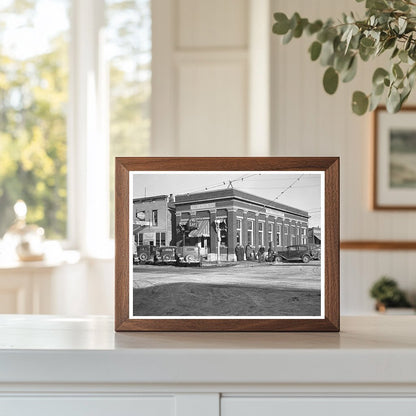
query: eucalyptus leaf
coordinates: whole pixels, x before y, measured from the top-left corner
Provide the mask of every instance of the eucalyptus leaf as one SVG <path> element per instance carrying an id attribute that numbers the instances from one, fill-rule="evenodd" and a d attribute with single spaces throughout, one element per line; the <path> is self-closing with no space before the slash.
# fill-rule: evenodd
<path id="1" fill-rule="evenodd" d="M 384 84 L 384 80 L 389 74 L 389 72 L 383 68 L 377 68 L 374 72 L 372 79 L 372 82 L 374 86 L 381 85 L 379 84 Z"/>
<path id="2" fill-rule="evenodd" d="M 334 49 L 333 42 L 329 41 L 326 41 L 322 46 L 322 48 L 320 56 L 320 62 L 322 66 L 328 66 L 333 64 L 334 58 Z"/>
<path id="3" fill-rule="evenodd" d="M 373 95 L 380 96 L 383 94 L 385 87 L 384 83 L 383 83 L 375 86 L 373 86 Z"/>
<path id="4" fill-rule="evenodd" d="M 344 73 L 342 79 L 343 82 L 345 83 L 349 82 L 356 76 L 358 65 L 356 56 L 354 55 L 351 59 L 349 65 L 347 69 Z"/>
<path id="5" fill-rule="evenodd" d="M 374 111 L 378 106 L 381 100 L 382 96 L 383 95 L 377 95 L 371 94 L 369 104 L 369 111 Z"/>
<path id="6" fill-rule="evenodd" d="M 398 55 L 399 59 L 404 63 L 407 63 L 408 61 L 408 54 L 406 50 L 400 50 L 400 51 Z"/>
<path id="7" fill-rule="evenodd" d="M 337 89 L 339 80 L 339 76 L 338 74 L 333 67 L 328 67 L 324 74 L 323 81 L 323 85 L 326 92 L 331 95 L 335 93 Z"/>
<path id="8" fill-rule="evenodd" d="M 317 20 L 314 22 L 309 24 L 309 25 L 306 30 L 306 32 L 310 35 L 312 35 L 318 32 L 322 29 L 323 25 L 323 23 L 321 20 Z"/>
<path id="9" fill-rule="evenodd" d="M 398 24 L 399 34 L 403 34 L 405 32 L 407 25 L 407 19 L 406 19 L 402 16 L 401 15 L 398 19 Z"/>
<path id="10" fill-rule="evenodd" d="M 318 59 L 320 55 L 322 49 L 322 45 L 320 42 L 316 41 L 314 41 L 311 45 L 309 49 L 311 60 L 314 61 Z"/>
<path id="11" fill-rule="evenodd" d="M 289 30 L 283 37 L 282 41 L 283 45 L 288 44 L 293 38 L 293 30 Z"/>
<path id="12" fill-rule="evenodd" d="M 288 32 L 290 28 L 289 21 L 288 17 L 283 13 L 278 12 L 280 13 L 274 13 L 274 18 L 276 22 L 273 26 L 273 33 L 280 34 L 278 35 L 283 35 L 287 33 Z"/>
<path id="13" fill-rule="evenodd" d="M 354 113 L 358 115 L 362 115 L 365 114 L 368 108 L 369 104 L 369 100 L 365 93 L 364 93 L 360 91 L 356 91 L 353 93 L 352 102 L 352 109 Z"/>
<path id="14" fill-rule="evenodd" d="M 395 47 L 391 56 L 390 59 L 394 59 L 398 54 L 400 50 L 398 47 Z"/>
<path id="15" fill-rule="evenodd" d="M 386 104 L 387 110 L 391 113 L 395 113 L 400 109 L 401 97 L 399 92 L 394 86 L 391 90 L 390 94 L 388 95 Z"/>
<path id="16" fill-rule="evenodd" d="M 399 64 L 394 64 L 392 68 L 392 73 L 396 79 L 400 79 L 404 77 L 404 74 Z"/>

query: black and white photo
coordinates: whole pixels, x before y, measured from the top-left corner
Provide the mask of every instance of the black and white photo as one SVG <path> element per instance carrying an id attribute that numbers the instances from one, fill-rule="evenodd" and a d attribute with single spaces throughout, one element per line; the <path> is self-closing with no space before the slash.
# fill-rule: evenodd
<path id="1" fill-rule="evenodd" d="M 324 259 L 325 255 L 324 192 L 325 173 L 321 171 L 270 171 L 264 172 L 220 171 L 181 172 L 131 171 L 129 184 L 130 280 L 130 319 L 165 318 L 272 318 L 321 318 L 325 317 L 324 298 Z"/>

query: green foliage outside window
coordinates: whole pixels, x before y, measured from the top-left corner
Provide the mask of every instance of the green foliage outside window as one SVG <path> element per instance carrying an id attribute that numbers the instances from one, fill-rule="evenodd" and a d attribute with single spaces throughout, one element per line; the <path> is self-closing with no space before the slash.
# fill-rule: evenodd
<path id="1" fill-rule="evenodd" d="M 23 199 L 28 205 L 27 221 L 45 227 L 47 238 L 64 238 L 66 234 L 67 200 L 66 181 L 67 169 L 66 160 L 66 118 L 65 113 L 68 97 L 68 42 L 66 30 L 58 33 L 51 40 L 48 48 L 41 53 L 32 55 L 29 45 L 20 49 L 20 54 L 6 49 L 6 38 L 17 25 L 30 28 L 34 26 L 35 1 L 14 1 L 4 2 L 0 10 L 0 238 L 14 220 L 13 206 L 17 199 Z"/>

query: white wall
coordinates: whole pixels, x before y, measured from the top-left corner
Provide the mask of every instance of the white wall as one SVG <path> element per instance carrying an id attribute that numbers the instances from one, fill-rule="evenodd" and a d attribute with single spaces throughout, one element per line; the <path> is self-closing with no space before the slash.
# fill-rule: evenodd
<path id="1" fill-rule="evenodd" d="M 272 36 L 272 81 L 271 90 L 272 104 L 271 147 L 273 155 L 286 156 L 341 156 L 341 240 L 416 240 L 416 212 L 373 212 L 370 207 L 372 168 L 372 128 L 371 115 L 360 117 L 353 115 L 350 108 L 352 92 L 357 88 L 370 93 L 372 71 L 378 63 L 359 63 L 359 76 L 349 84 L 342 84 L 334 96 L 327 95 L 322 88 L 323 67 L 310 61 L 307 50 L 312 40 L 308 37 L 293 40 L 289 45 L 282 45 L 278 36 Z M 343 314 L 366 313 L 372 310 L 372 302 L 368 296 L 368 290 L 374 280 L 385 274 L 395 277 L 404 289 L 416 295 L 415 252 L 355 251 L 341 251 L 341 309 Z M 295 11 L 310 19 L 341 16 L 344 11 L 363 10 L 363 6 L 350 0 L 272 0 L 272 12 L 281 11 L 291 14 Z M 379 58 L 378 65 L 383 64 Z"/>
<path id="2" fill-rule="evenodd" d="M 308 156 L 335 155 L 341 157 L 341 239 L 346 240 L 416 240 L 416 212 L 375 212 L 370 210 L 371 180 L 371 116 L 357 117 L 350 110 L 351 93 L 356 89 L 369 90 L 373 64 L 359 64 L 359 77 L 351 83 L 342 85 L 332 98 L 324 93 L 321 81 L 324 69 L 309 59 L 307 51 L 311 38 L 296 39 L 284 47 L 277 36 L 271 35 L 272 11 L 283 11 L 289 14 L 295 11 L 311 18 L 335 17 L 353 8 L 358 10 L 363 6 L 348 0 L 154 0 L 153 14 L 154 48 L 153 73 L 153 155 L 210 156 L 272 155 L 285 156 Z M 414 252 L 341 251 L 341 312 L 346 315 L 371 313 L 373 304 L 367 293 L 371 283 L 384 274 L 392 275 L 416 299 L 416 257 Z M 65 275 L 65 284 L 73 291 L 76 302 L 68 304 L 60 300 L 56 306 L 59 313 L 85 314 L 113 314 L 114 262 L 97 260 L 84 263 L 85 275 Z"/>
<path id="3" fill-rule="evenodd" d="M 268 85 L 270 0 L 153 0 L 153 50 L 152 75 L 153 79 L 152 130 L 152 155 L 213 156 L 219 155 L 240 156 L 251 154 L 268 153 L 269 139 L 269 92 Z M 257 107 L 254 112 L 251 103 Z"/>

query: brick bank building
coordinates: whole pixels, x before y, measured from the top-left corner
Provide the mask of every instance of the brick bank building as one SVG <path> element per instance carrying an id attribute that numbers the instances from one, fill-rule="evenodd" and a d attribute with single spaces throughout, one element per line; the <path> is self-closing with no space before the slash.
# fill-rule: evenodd
<path id="1" fill-rule="evenodd" d="M 134 199 L 134 210 L 133 233 L 137 244 L 166 245 L 189 245 L 200 246 L 202 254 L 207 256 L 208 260 L 216 261 L 219 247 L 221 260 L 236 260 L 235 248 L 238 243 L 244 247 L 250 244 L 257 250 L 262 246 L 267 250 L 270 246 L 276 251 L 284 246 L 307 243 L 308 220 L 309 216 L 307 212 L 232 188 L 173 196 L 163 195 L 151 197 Z"/>

